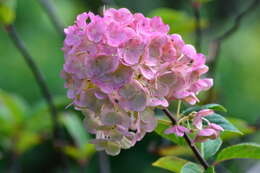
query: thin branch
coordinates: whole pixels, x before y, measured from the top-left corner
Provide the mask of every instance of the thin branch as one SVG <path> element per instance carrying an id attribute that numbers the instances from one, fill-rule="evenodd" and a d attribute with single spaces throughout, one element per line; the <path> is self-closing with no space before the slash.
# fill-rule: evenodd
<path id="1" fill-rule="evenodd" d="M 194 3 L 192 0 L 191 1 L 191 3 L 193 12 L 195 19 L 195 31 L 196 29 L 195 34 L 196 38 L 195 39 L 195 46 L 199 53 L 200 51 L 201 53 L 201 44 L 202 38 L 201 23 L 200 7 L 201 4 L 200 3 L 195 1 Z"/>
<path id="2" fill-rule="evenodd" d="M 100 169 L 100 173 L 111 173 L 110 168 L 109 158 L 108 157 L 104 151 L 99 151 L 98 154 Z"/>
<path id="3" fill-rule="evenodd" d="M 200 163 L 205 169 L 205 170 L 209 168 L 209 164 L 207 162 L 201 155 L 199 151 L 196 146 L 192 143 L 192 141 L 186 133 L 184 133 L 184 136 L 183 136 L 189 147 L 190 147 L 194 154 L 197 159 Z M 173 114 L 167 109 L 164 109 L 162 110 L 165 114 L 171 121 L 174 126 L 177 122 L 177 120 Z"/>
<path id="4" fill-rule="evenodd" d="M 236 32 L 239 28 L 243 19 L 251 12 L 255 9 L 260 1 L 260 0 L 252 0 L 252 1 L 248 7 L 238 15 L 236 16 L 234 20 L 234 24 L 226 31 L 221 35 L 211 42 L 209 49 L 209 58 L 208 56 L 209 62 L 209 66 L 211 71 L 211 75 L 214 76 L 215 76 L 216 67 L 218 63 L 219 56 L 221 49 L 221 42 L 228 38 Z"/>
<path id="5" fill-rule="evenodd" d="M 45 80 L 38 67 L 34 61 L 32 57 L 26 48 L 24 43 L 19 36 L 16 31 L 15 27 L 12 25 L 6 25 L 5 28 L 9 36 L 13 43 L 20 52 L 25 61 L 30 69 L 40 89 L 41 93 L 47 104 L 48 105 L 52 120 L 53 126 L 53 133 L 52 137 L 53 141 L 53 146 L 56 147 L 55 139 L 60 139 L 59 128 L 58 119 L 58 112 L 54 104 L 53 99 Z M 62 162 L 63 170 L 65 173 L 69 171 L 67 171 L 66 159 L 65 155 L 61 152 L 59 152 Z"/>
<path id="6" fill-rule="evenodd" d="M 64 28 L 62 23 L 60 21 L 55 11 L 53 6 L 49 0 L 39 0 L 40 3 L 46 12 L 49 17 L 55 28 L 59 34 L 62 33 L 63 33 L 63 28 Z"/>
<path id="7" fill-rule="evenodd" d="M 58 114 L 54 104 L 53 101 L 52 96 L 47 86 L 43 76 L 40 71 L 33 59 L 32 57 L 27 50 L 23 42 L 18 35 L 14 26 L 12 25 L 7 25 L 9 26 L 5 26 L 5 28 L 10 38 L 16 47 L 20 52 L 31 71 L 41 91 L 41 93 L 45 100 L 48 105 L 51 115 L 54 129 L 53 128 L 53 133 L 54 137 L 57 137 L 58 133 L 58 122 L 57 118 Z"/>

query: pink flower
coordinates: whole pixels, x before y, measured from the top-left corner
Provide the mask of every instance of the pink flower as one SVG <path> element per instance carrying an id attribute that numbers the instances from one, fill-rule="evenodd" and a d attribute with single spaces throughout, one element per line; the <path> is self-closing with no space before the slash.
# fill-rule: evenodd
<path id="1" fill-rule="evenodd" d="M 132 13 L 126 8 L 117 9 L 111 8 L 104 11 L 104 15 L 95 15 L 91 12 L 79 14 L 73 25 L 66 28 L 64 32 L 66 36 L 62 50 L 64 51 L 64 63 L 62 72 L 62 76 L 66 82 L 67 95 L 72 101 L 76 109 L 82 111 L 86 118 L 85 121 L 86 129 L 91 133 L 95 134 L 97 139 L 92 141 L 96 146 L 98 150 L 105 150 L 108 154 L 115 155 L 119 153 L 120 149 L 132 147 L 135 143 L 143 138 L 146 133 L 153 131 L 156 126 L 156 119 L 153 113 L 153 109 L 157 107 L 168 107 L 171 101 L 176 100 L 181 100 L 191 104 L 199 102 L 197 95 L 202 91 L 209 89 L 213 84 L 213 80 L 208 78 L 201 78 L 208 71 L 208 67 L 205 64 L 205 55 L 196 52 L 193 46 L 185 43 L 180 35 L 176 34 L 168 34 L 169 26 L 164 23 L 160 17 L 147 18 L 141 13 Z M 184 132 L 190 132 L 187 128 L 178 125 L 166 130 L 166 133 L 174 133 L 179 136 L 183 136 Z M 202 119 L 203 115 L 198 115 L 193 125 L 198 128 L 202 127 Z M 208 129 L 219 131 L 217 126 L 211 125 Z"/>
<path id="2" fill-rule="evenodd" d="M 216 124 L 212 123 L 210 123 L 206 128 L 199 131 L 194 140 L 194 142 L 204 142 L 209 139 L 212 139 L 213 140 L 218 138 L 220 134 L 221 131 L 224 131 L 224 129 L 220 126 Z"/>
<path id="3" fill-rule="evenodd" d="M 214 113 L 215 112 L 209 109 L 203 109 L 205 110 L 201 110 L 195 114 L 195 118 L 193 120 L 193 125 L 198 129 L 202 129 L 202 124 L 203 126 L 202 121 L 203 121 L 202 118 L 208 115 L 210 115 Z"/>
<path id="4" fill-rule="evenodd" d="M 175 125 L 169 128 L 164 131 L 165 134 L 172 134 L 173 133 L 177 135 L 178 136 L 183 136 L 185 132 L 186 133 L 190 132 L 191 131 L 183 126 L 179 125 Z"/>

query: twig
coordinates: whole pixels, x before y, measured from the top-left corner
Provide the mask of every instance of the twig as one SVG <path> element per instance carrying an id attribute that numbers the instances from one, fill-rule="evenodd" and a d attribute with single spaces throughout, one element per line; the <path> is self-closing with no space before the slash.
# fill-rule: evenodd
<path id="1" fill-rule="evenodd" d="M 59 34 L 62 33 L 63 33 L 63 28 L 64 28 L 62 23 L 60 21 L 50 1 L 48 0 L 39 0 L 40 3 L 46 12 L 49 17 L 55 28 Z"/>
<path id="2" fill-rule="evenodd" d="M 195 46 L 199 53 L 200 51 L 201 53 L 201 44 L 202 38 L 201 23 L 200 8 L 200 2 L 196 2 L 196 1 L 194 2 L 191 0 L 191 3 L 193 12 L 195 19 L 195 26 L 196 32 L 195 30 L 196 35 L 194 36 L 196 36 L 195 41 Z"/>
<path id="3" fill-rule="evenodd" d="M 27 50 L 23 42 L 20 38 L 16 31 L 15 27 L 12 25 L 6 25 L 5 28 L 10 38 L 13 42 L 16 47 L 20 52 L 31 71 L 40 89 L 41 93 L 47 104 L 48 105 L 52 120 L 53 124 L 53 136 L 52 134 L 54 148 L 56 145 L 55 140 L 60 139 L 59 129 L 58 118 L 58 113 L 56 108 L 54 104 L 52 96 L 45 81 L 43 76 L 40 71 L 29 52 Z M 67 172 L 67 167 L 65 163 L 66 158 L 65 158 L 64 154 L 60 153 L 61 158 L 63 163 L 64 172 Z"/>
<path id="4" fill-rule="evenodd" d="M 228 30 L 218 37 L 211 42 L 209 46 L 208 60 L 208 64 L 210 71 L 209 70 L 209 75 L 214 78 L 216 74 L 216 70 L 218 65 L 219 57 L 220 54 L 222 41 L 223 41 L 235 33 L 239 28 L 241 24 L 243 18 L 252 11 L 253 11 L 254 8 L 256 8 L 260 0 L 252 0 L 251 4 L 243 11 L 234 19 L 234 23 Z M 217 98 L 216 97 L 217 95 L 215 94 L 214 87 L 212 87 L 208 92 L 208 94 L 204 102 L 207 103 L 216 101 Z"/>
<path id="5" fill-rule="evenodd" d="M 209 49 L 209 58 L 208 56 L 209 62 L 209 66 L 211 71 L 210 75 L 215 76 L 216 67 L 218 63 L 221 46 L 222 41 L 223 41 L 235 33 L 239 28 L 241 24 L 243 18 L 256 8 L 260 0 L 253 0 L 249 6 L 236 17 L 235 16 L 234 23 L 228 30 L 211 42 Z"/>
<path id="6" fill-rule="evenodd" d="M 184 136 L 183 136 L 189 147 L 190 147 L 194 154 L 197 159 L 200 163 L 205 169 L 205 170 L 209 168 L 209 164 L 207 162 L 201 155 L 199 151 L 196 146 L 192 143 L 192 141 L 186 133 L 184 133 Z M 174 126 L 177 122 L 177 120 L 171 112 L 166 108 L 167 109 L 162 109 L 162 110 L 165 114 L 171 121 Z"/>
<path id="7" fill-rule="evenodd" d="M 112 172 L 110 170 L 110 164 L 108 158 L 108 157 L 104 151 L 99 151 L 98 154 L 100 169 L 100 173 L 108 173 Z"/>
<path id="8" fill-rule="evenodd" d="M 57 118 L 58 114 L 54 104 L 53 101 L 52 96 L 41 73 L 39 69 L 34 61 L 32 57 L 27 50 L 23 42 L 19 37 L 14 26 L 13 25 L 9 25 L 5 27 L 5 28 L 10 38 L 13 42 L 17 49 L 19 50 L 28 66 L 30 69 L 41 91 L 41 93 L 45 100 L 48 105 L 51 115 L 53 123 L 54 130 L 53 132 L 55 138 L 58 134 L 57 132 L 58 128 L 58 122 Z"/>

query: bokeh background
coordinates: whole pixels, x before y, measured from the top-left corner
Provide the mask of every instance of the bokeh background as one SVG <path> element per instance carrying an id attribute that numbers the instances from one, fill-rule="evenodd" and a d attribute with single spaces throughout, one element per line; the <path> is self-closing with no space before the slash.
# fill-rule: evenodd
<path id="1" fill-rule="evenodd" d="M 65 172 L 61 165 L 61 160 L 51 145 L 50 139 L 51 127 L 50 116 L 39 89 L 29 69 L 19 53 L 10 40 L 2 25 L 0 31 L 0 172 L 12 171 L 17 172 Z M 63 35 L 56 31 L 47 15 L 38 0 L 17 0 L 15 26 L 19 35 L 24 41 L 28 49 L 44 75 L 61 115 L 60 121 L 63 128 L 63 138 L 62 149 L 67 157 L 66 163 L 68 172 L 86 172 L 95 173 L 100 171 L 100 167 L 98 155 L 93 148 L 87 141 L 90 137 L 84 130 L 81 124 L 82 116 L 71 109 L 65 110 L 65 106 L 69 103 L 63 85 L 64 81 L 60 77 L 60 73 L 63 63 L 63 54 L 61 50 L 63 43 Z M 242 128 L 246 135 L 242 136 L 235 136 L 226 140 L 225 145 L 235 144 L 243 141 L 260 142 L 260 134 L 258 130 L 260 126 L 260 26 L 260 8 L 256 7 L 254 11 L 250 12 L 243 20 L 238 30 L 230 37 L 223 42 L 216 71 L 215 86 L 215 92 L 216 101 L 227 108 L 226 116 Z M 195 44 L 195 30 L 194 17 L 189 0 L 106 0 L 114 7 L 124 7 L 129 9 L 133 12 L 141 12 L 147 16 L 160 15 L 171 27 L 171 32 L 182 34 L 187 43 Z M 147 136 L 133 148 L 121 151 L 121 154 L 115 157 L 108 157 L 112 173 L 133 173 L 167 173 L 167 171 L 151 166 L 152 162 L 164 154 L 160 150 L 165 146 L 170 146 L 169 142 L 163 140 L 153 132 Z M 203 31 L 202 52 L 207 55 L 209 42 L 230 27 L 234 21 L 234 17 L 246 8 L 250 1 L 238 0 L 211 0 L 202 4 L 201 11 L 202 25 Z M 77 14 L 87 11 L 98 13 L 102 10 L 104 2 L 97 0 L 51 0 L 57 14 L 64 26 L 72 25 Z M 229 161 L 216 169 L 222 172 L 233 172 L 237 173 L 254 172 L 259 162 L 250 160 Z M 184 153 L 177 153 L 189 158 L 190 156 Z"/>

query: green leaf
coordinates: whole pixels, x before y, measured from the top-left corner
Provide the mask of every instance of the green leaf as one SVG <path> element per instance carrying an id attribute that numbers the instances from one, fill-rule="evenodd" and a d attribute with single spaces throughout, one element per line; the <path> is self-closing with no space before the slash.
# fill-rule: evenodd
<path id="1" fill-rule="evenodd" d="M 215 111 L 218 111 L 227 112 L 227 109 L 223 106 L 222 105 L 213 103 L 214 104 L 208 104 L 201 106 L 196 106 L 190 107 L 183 111 L 182 110 L 182 114 L 186 115 L 194 111 L 199 111 L 203 109 L 211 109 Z"/>
<path id="2" fill-rule="evenodd" d="M 204 171 L 203 167 L 202 167 L 199 165 L 192 162 L 189 162 L 185 164 L 182 168 L 180 173 L 203 173 Z"/>
<path id="3" fill-rule="evenodd" d="M 210 167 L 206 170 L 205 171 L 204 173 L 215 173 L 215 168 L 214 167 Z"/>
<path id="4" fill-rule="evenodd" d="M 211 109 L 215 111 L 218 111 L 227 112 L 227 109 L 223 106 L 219 104 L 207 104 L 200 107 L 203 109 Z"/>
<path id="5" fill-rule="evenodd" d="M 189 147 L 185 146 L 177 145 L 172 145 L 174 146 L 164 147 L 160 148 L 158 152 L 160 156 L 170 156 L 168 155 L 174 156 L 185 155 L 189 155 L 189 156 L 193 154 L 193 153 Z"/>
<path id="6" fill-rule="evenodd" d="M 0 23 L 3 23 L 5 25 L 12 24 L 15 19 L 15 12 L 16 0 L 6 0 L 4 1 L 0 1 Z"/>
<path id="7" fill-rule="evenodd" d="M 11 94 L 7 93 L 0 89 L 0 123 L 1 125 L 0 132 L 2 136 L 7 136 L 9 137 L 16 134 L 17 131 L 20 131 L 21 127 L 22 125 L 23 127 L 23 123 L 28 115 L 28 111 L 29 109 L 27 104 L 23 99 Z"/>
<path id="8" fill-rule="evenodd" d="M 28 108 L 28 106 L 26 102 L 21 98 L 3 91 L 3 90 L 0 89 L 0 119 L 5 119 L 7 122 L 4 123 L 10 123 L 10 121 L 13 121 L 17 123 L 23 120 L 27 114 Z"/>
<path id="9" fill-rule="evenodd" d="M 184 145 L 186 144 L 184 139 L 181 137 L 179 137 L 174 134 L 168 134 L 168 135 L 164 133 L 165 130 L 171 126 L 172 126 L 172 123 L 170 121 L 166 120 L 158 120 L 158 124 L 155 130 L 155 132 L 164 138 L 165 138 L 175 143 L 180 145 Z"/>
<path id="10" fill-rule="evenodd" d="M 28 150 L 29 149 L 40 143 L 41 140 L 39 134 L 36 134 L 29 131 L 22 131 L 21 133 L 20 131 L 19 137 L 15 144 L 15 148 L 16 152 L 21 154 Z"/>
<path id="11" fill-rule="evenodd" d="M 251 134 L 256 131 L 255 127 L 249 126 L 247 122 L 244 120 L 236 118 L 230 117 L 228 118 L 227 119 L 227 120 L 240 130 L 244 135 Z M 240 135 L 241 134 L 234 133 L 227 131 L 226 131 L 221 134 L 221 138 L 222 140 L 226 140 L 239 137 Z"/>
<path id="12" fill-rule="evenodd" d="M 80 149 L 74 146 L 69 146 L 69 145 L 64 147 L 63 150 L 66 154 L 75 159 L 81 162 L 84 161 L 88 160 L 92 155 L 96 152 L 95 147 L 93 144 L 86 143 L 84 147 Z"/>
<path id="13" fill-rule="evenodd" d="M 183 11 L 179 11 L 168 8 L 159 8 L 152 11 L 147 15 L 151 17 L 156 16 L 160 16 L 164 22 L 170 26 L 170 33 L 188 34 L 194 31 L 195 29 L 195 20 L 193 16 L 191 16 L 184 12 Z M 207 25 L 206 21 L 203 19 L 202 18 L 201 24 L 202 28 L 205 28 Z"/>
<path id="14" fill-rule="evenodd" d="M 215 162 L 216 164 L 226 160 L 235 159 L 239 159 L 237 158 L 244 159 L 260 159 L 260 146 L 259 144 L 249 143 L 241 143 L 243 144 L 239 144 L 228 147 L 224 149 L 219 153 Z"/>
<path id="15" fill-rule="evenodd" d="M 240 131 L 233 125 L 227 120 L 222 116 L 218 114 L 214 113 L 216 114 L 209 115 L 204 117 L 208 120 L 213 123 L 220 125 L 225 131 L 229 131 L 240 134 L 244 134 Z"/>
<path id="16" fill-rule="evenodd" d="M 218 138 L 214 140 L 208 140 L 202 144 L 204 145 L 203 149 L 204 157 L 205 159 L 209 158 L 215 154 L 219 149 L 222 144 L 222 140 L 219 138 Z"/>
<path id="17" fill-rule="evenodd" d="M 83 123 L 76 114 L 72 113 L 63 114 L 63 116 L 61 116 L 61 119 L 64 124 L 66 128 L 70 134 L 74 139 L 79 148 L 84 148 L 85 144 L 88 143 L 89 136 L 88 135 L 88 134 L 83 126 Z"/>
<path id="18" fill-rule="evenodd" d="M 152 163 L 152 165 L 158 167 L 169 170 L 170 171 L 177 173 L 180 173 L 182 169 L 183 166 L 187 163 L 188 163 L 188 161 L 177 157 L 171 156 L 165 156 L 167 157 L 162 157 L 160 158 L 156 161 Z"/>

